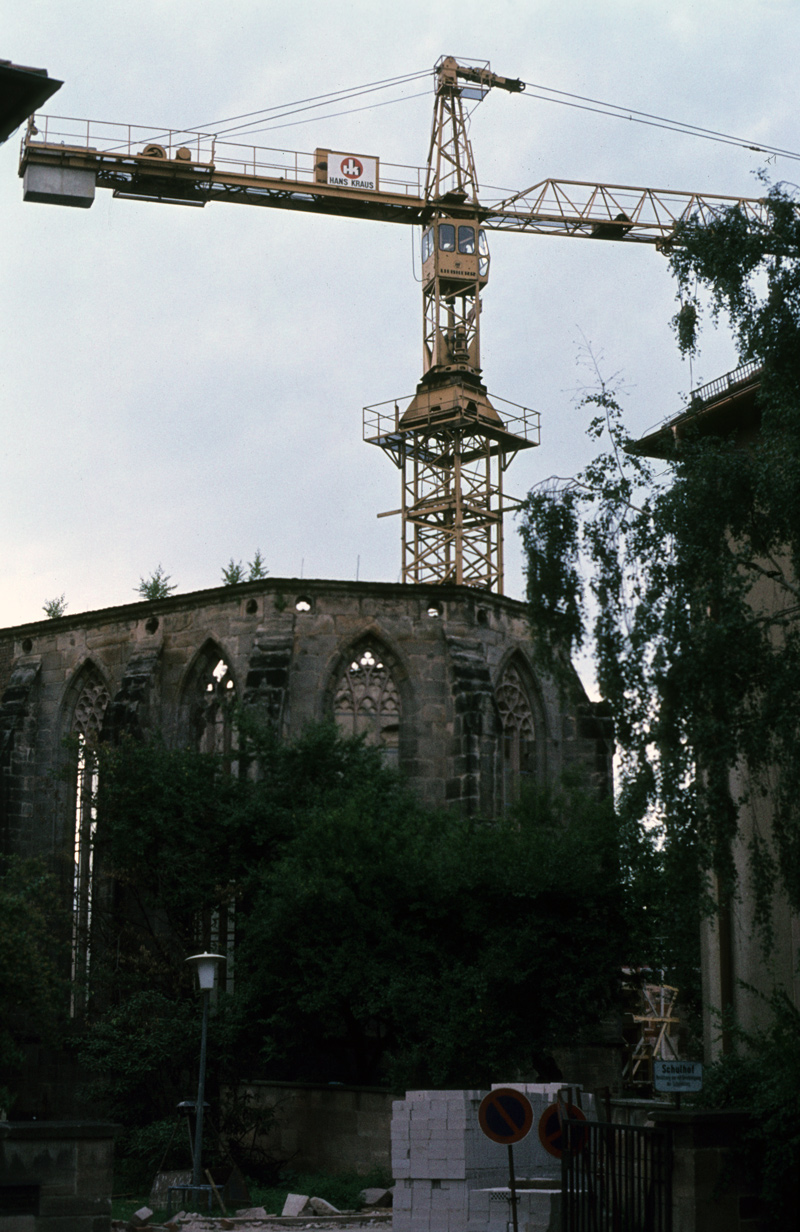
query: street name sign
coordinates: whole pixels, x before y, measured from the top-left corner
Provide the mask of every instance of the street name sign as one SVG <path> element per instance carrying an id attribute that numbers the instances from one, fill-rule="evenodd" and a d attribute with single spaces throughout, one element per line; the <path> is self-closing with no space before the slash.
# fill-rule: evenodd
<path id="1" fill-rule="evenodd" d="M 676 1060 L 656 1060 L 654 1062 L 654 1088 L 660 1092 L 698 1092 L 702 1090 L 703 1082 L 703 1064 L 699 1062 Z"/>

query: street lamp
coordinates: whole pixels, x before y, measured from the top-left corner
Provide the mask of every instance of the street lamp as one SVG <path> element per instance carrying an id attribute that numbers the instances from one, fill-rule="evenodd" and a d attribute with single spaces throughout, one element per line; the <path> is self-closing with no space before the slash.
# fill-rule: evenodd
<path id="1" fill-rule="evenodd" d="M 202 1171 L 202 1151 L 203 1117 L 205 1093 L 206 1047 L 210 992 L 214 986 L 217 967 L 220 962 L 226 961 L 226 956 L 206 952 L 188 957 L 187 962 L 196 964 L 196 970 L 203 1001 L 201 1040 L 193 1165 L 193 1173 L 192 1186 L 196 1187 L 203 1184 Z"/>

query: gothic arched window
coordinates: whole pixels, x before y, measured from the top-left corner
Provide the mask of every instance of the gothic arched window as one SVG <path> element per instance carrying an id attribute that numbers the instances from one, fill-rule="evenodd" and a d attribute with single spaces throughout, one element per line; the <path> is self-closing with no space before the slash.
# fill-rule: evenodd
<path id="1" fill-rule="evenodd" d="M 199 655 L 190 678 L 187 698 L 192 740 L 198 751 L 228 755 L 236 750 L 236 741 L 233 720 L 237 696 L 235 684 L 230 666 L 217 645 L 209 643 Z"/>
<path id="2" fill-rule="evenodd" d="M 346 735 L 364 735 L 368 744 L 383 747 L 386 761 L 396 766 L 399 755 L 400 696 L 391 671 L 393 660 L 372 637 L 362 641 L 349 653 L 344 667 L 336 681 L 333 704 L 335 721 L 340 730 Z"/>
<path id="3" fill-rule="evenodd" d="M 192 742 L 199 752 L 225 755 L 227 771 L 236 776 L 239 772 L 237 735 L 234 721 L 237 693 L 231 668 L 219 646 L 214 642 L 208 642 L 197 657 L 188 681 L 184 700 L 188 710 Z M 214 908 L 197 915 L 195 943 L 199 948 L 225 954 L 228 960 L 222 977 L 228 992 L 234 992 L 235 898 L 221 902 Z"/>
<path id="4" fill-rule="evenodd" d="M 536 765 L 536 727 L 530 698 L 518 666 L 512 663 L 505 670 L 495 691 L 502 732 L 503 803 L 506 807 L 518 798 L 522 781 L 535 775 Z"/>
<path id="5" fill-rule="evenodd" d="M 110 698 L 105 682 L 95 668 L 87 668 L 73 711 L 70 730 L 77 738 L 77 767 L 73 837 L 72 948 L 72 986 L 71 1011 L 73 1015 L 85 1004 L 90 970 L 92 921 L 94 886 L 94 845 L 96 828 L 97 752 L 104 717 Z"/>

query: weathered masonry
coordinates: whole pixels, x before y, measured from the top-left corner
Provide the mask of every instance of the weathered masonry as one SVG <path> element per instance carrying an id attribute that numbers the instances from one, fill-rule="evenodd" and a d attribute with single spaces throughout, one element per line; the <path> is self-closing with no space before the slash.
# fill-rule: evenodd
<path id="1" fill-rule="evenodd" d="M 569 765 L 580 764 L 600 787 L 608 780 L 611 744 L 606 727 L 576 682 L 566 704 L 552 683 L 535 673 L 524 604 L 468 588 L 268 579 L 0 630 L 0 743 L 4 848 L 22 854 L 81 854 L 81 832 L 91 827 L 91 759 L 80 757 L 76 782 L 60 779 L 64 738 L 72 734 L 87 750 L 96 740 L 159 731 L 169 743 L 223 750 L 231 738 L 231 701 L 258 708 L 285 737 L 298 734 L 308 723 L 328 719 L 384 748 L 386 758 L 400 767 L 426 803 L 490 817 L 498 815 L 513 800 L 526 776 L 552 781 Z M 91 869 L 77 870 L 78 879 L 91 877 Z"/>

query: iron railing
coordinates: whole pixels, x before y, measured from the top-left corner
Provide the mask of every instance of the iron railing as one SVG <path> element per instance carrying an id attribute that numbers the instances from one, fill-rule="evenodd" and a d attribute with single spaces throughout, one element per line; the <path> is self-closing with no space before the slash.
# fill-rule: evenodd
<path id="1" fill-rule="evenodd" d="M 672 1156 L 669 1129 L 620 1125 L 607 1122 L 564 1121 L 565 1149 L 562 1156 L 562 1232 L 672 1232 L 671 1164 Z"/>

